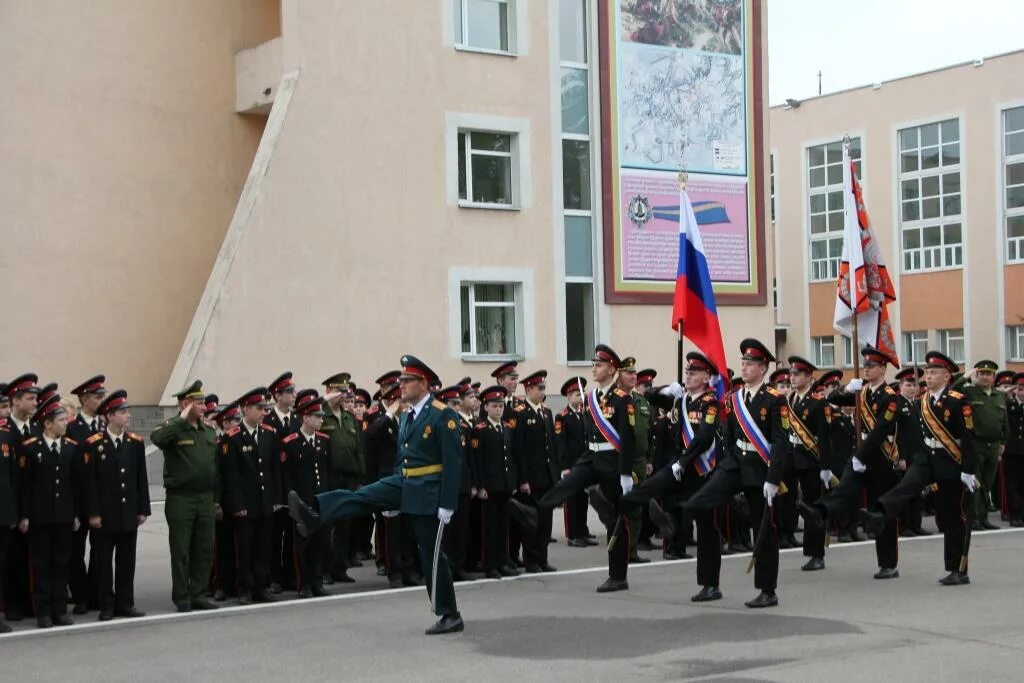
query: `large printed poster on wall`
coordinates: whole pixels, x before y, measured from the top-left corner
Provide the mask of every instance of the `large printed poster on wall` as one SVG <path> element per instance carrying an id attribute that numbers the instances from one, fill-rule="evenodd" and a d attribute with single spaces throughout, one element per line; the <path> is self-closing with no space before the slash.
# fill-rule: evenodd
<path id="1" fill-rule="evenodd" d="M 602 95 L 602 128 L 606 293 L 609 303 L 661 303 L 669 300 L 676 276 L 679 214 L 679 170 L 688 172 L 687 188 L 701 231 L 718 300 L 722 303 L 762 303 L 765 299 L 763 227 L 763 176 L 760 20 L 760 0 L 600 0 L 600 16 Z"/>

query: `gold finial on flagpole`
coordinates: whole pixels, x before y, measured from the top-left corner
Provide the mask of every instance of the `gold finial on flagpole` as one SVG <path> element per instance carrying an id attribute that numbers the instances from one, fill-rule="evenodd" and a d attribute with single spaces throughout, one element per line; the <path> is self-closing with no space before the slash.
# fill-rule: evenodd
<path id="1" fill-rule="evenodd" d="M 684 169 L 680 170 L 678 174 L 678 179 L 680 191 L 685 191 L 687 186 L 688 178 L 688 174 L 684 167 Z"/>

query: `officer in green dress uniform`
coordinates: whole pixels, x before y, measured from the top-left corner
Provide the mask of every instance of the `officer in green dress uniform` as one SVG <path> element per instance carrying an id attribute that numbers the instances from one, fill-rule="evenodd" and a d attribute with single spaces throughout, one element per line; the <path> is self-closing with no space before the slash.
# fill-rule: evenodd
<path id="1" fill-rule="evenodd" d="M 204 393 L 201 381 L 197 380 L 174 395 L 178 400 L 179 415 L 159 425 L 151 435 L 152 442 L 164 452 L 165 514 L 168 526 L 172 581 L 172 599 L 179 612 L 218 609 L 216 605 L 205 598 L 213 557 L 215 509 L 217 505 L 216 493 L 218 485 L 217 460 L 217 437 L 214 429 L 206 425 L 203 419 L 205 411 Z"/>
<path id="2" fill-rule="evenodd" d="M 962 379 L 953 383 L 953 388 L 964 394 L 973 412 L 974 422 L 974 446 L 977 477 L 981 485 L 974 494 L 974 514 L 973 529 L 978 530 L 1000 528 L 988 519 L 989 503 L 1000 457 L 1005 449 L 1009 430 L 1006 395 L 995 388 L 995 378 L 998 365 L 992 360 L 981 360 L 975 364 L 973 370 Z"/>
<path id="3" fill-rule="evenodd" d="M 441 618 L 425 632 L 430 635 L 462 631 L 465 625 L 457 608 L 451 569 L 442 549 L 435 559 L 435 548 L 458 504 L 462 449 L 458 415 L 442 402 L 432 399 L 428 386 L 440 383 L 436 374 L 424 363 L 410 354 L 401 358 L 402 372 L 400 377 L 402 400 L 411 407 L 400 417 L 397 473 L 353 491 L 341 489 L 318 495 L 314 508 L 305 505 L 295 492 L 289 492 L 289 509 L 300 535 L 307 537 L 324 524 L 378 512 L 398 510 L 410 517 L 435 614 Z"/>

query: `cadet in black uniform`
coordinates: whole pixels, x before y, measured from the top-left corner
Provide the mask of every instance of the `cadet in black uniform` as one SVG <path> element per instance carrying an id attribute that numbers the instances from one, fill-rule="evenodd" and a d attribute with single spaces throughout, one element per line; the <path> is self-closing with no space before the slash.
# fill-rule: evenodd
<path id="1" fill-rule="evenodd" d="M 468 543 L 470 502 L 473 480 L 470 466 L 471 456 L 471 445 L 469 435 L 472 424 L 465 424 L 460 411 L 461 405 L 461 385 L 451 385 L 436 392 L 435 398 L 444 403 L 459 415 L 459 428 L 462 447 L 460 463 L 461 468 L 459 484 L 459 502 L 443 540 L 445 551 L 450 561 L 453 581 L 466 581 L 465 565 Z"/>
<path id="2" fill-rule="evenodd" d="M 596 484 L 615 510 L 615 519 L 604 519 L 610 541 L 614 536 L 616 540 L 608 550 L 609 577 L 596 590 L 601 593 L 628 590 L 627 573 L 630 544 L 628 526 L 620 496 L 632 490 L 634 482 L 632 471 L 634 455 L 636 411 L 630 395 L 615 386 L 615 378 L 622 361 L 617 353 L 607 345 L 599 344 L 594 350 L 592 378 L 596 386 L 588 395 L 585 425 L 588 451 L 552 489 L 536 503 L 541 508 L 552 508 L 563 502 L 571 495 Z M 514 501 L 513 506 L 535 526 L 537 521 L 535 511 Z"/>
<path id="3" fill-rule="evenodd" d="M 36 411 L 34 418 L 40 425 L 43 434 L 23 440 L 18 449 L 20 476 L 20 532 L 28 534 L 35 582 L 34 601 L 39 628 L 69 625 L 73 623 L 67 612 L 68 568 L 73 530 L 78 523 L 79 511 L 87 508 L 80 494 L 84 489 L 86 460 L 80 455 L 78 444 L 66 436 L 67 416 L 58 396 L 54 395 Z M 94 518 L 88 521 L 94 525 L 99 520 Z"/>
<path id="4" fill-rule="evenodd" d="M 786 549 L 801 546 L 800 542 L 796 540 L 795 533 L 797 528 L 798 514 L 796 504 L 797 497 L 795 493 L 798 485 L 797 473 L 791 469 L 784 476 L 783 482 L 788 489 L 795 494 L 780 498 L 777 511 L 779 544 L 780 549 Z M 769 385 L 776 389 L 782 397 L 788 400 L 791 390 L 791 376 L 789 368 L 779 368 L 771 373 L 768 381 Z"/>
<path id="5" fill-rule="evenodd" d="M 81 516 L 77 530 L 73 533 L 71 555 L 69 565 L 69 585 L 72 601 L 75 605 L 73 613 L 77 615 L 85 614 L 91 609 L 97 609 L 98 603 L 95 588 L 97 577 L 92 567 L 95 557 L 95 542 L 90 540 L 90 557 L 87 565 L 85 557 L 86 541 L 92 537 L 87 517 Z M 105 427 L 105 421 L 98 410 L 106 392 L 104 375 L 98 375 L 87 380 L 70 391 L 77 399 L 80 405 L 80 410 L 73 420 L 68 421 L 67 436 L 81 445 L 91 436 L 102 432 Z"/>
<path id="6" fill-rule="evenodd" d="M 274 511 L 281 504 L 280 461 L 279 445 L 273 428 L 263 423 L 267 407 L 267 390 L 259 386 L 237 399 L 242 411 L 242 423 L 224 433 L 221 442 L 221 449 L 224 466 L 223 513 L 232 519 L 235 532 L 236 560 L 240 604 L 275 601 L 268 591 Z"/>
<path id="7" fill-rule="evenodd" d="M 543 403 L 546 397 L 546 370 L 539 370 L 521 380 L 525 393 L 525 400 L 514 408 L 512 421 L 512 452 L 518 474 L 518 497 L 529 506 L 545 495 L 560 478 L 560 473 L 553 419 L 550 411 Z M 552 529 L 552 509 L 543 507 L 537 511 L 538 523 L 537 530 L 524 537 L 524 560 L 527 573 L 553 572 L 557 570 L 548 563 L 548 547 Z"/>
<path id="8" fill-rule="evenodd" d="M 567 475 L 576 462 L 588 452 L 585 430 L 583 395 L 587 380 L 581 377 L 574 377 L 562 384 L 561 393 L 567 400 L 567 406 L 553 419 L 560 460 L 560 477 Z M 564 528 L 568 546 L 582 548 L 597 545 L 597 541 L 590 539 L 587 524 L 587 516 L 589 507 L 588 496 L 585 490 L 568 496 L 563 505 Z"/>
<path id="9" fill-rule="evenodd" d="M 286 508 L 280 508 L 273 514 L 273 528 L 271 565 L 270 569 L 271 583 L 270 592 L 277 594 L 285 590 L 298 590 L 295 578 L 294 545 L 292 535 L 293 525 Z M 268 387 L 273 404 L 263 421 L 273 428 L 278 440 L 282 440 L 290 434 L 298 431 L 302 420 L 293 412 L 296 402 L 296 392 L 292 371 L 286 371 L 277 377 Z M 280 500 L 285 500 L 288 488 L 284 488 L 280 493 Z"/>
<path id="10" fill-rule="evenodd" d="M 477 391 L 472 384 L 471 378 L 465 377 L 459 384 L 460 401 L 458 411 L 460 434 L 464 441 L 462 477 L 468 477 L 468 480 L 460 479 L 460 505 L 453 518 L 452 525 L 462 524 L 466 527 L 462 537 L 466 543 L 464 548 L 453 547 L 452 552 L 461 552 L 461 558 L 452 557 L 453 580 L 462 581 L 476 579 L 480 569 L 482 531 L 482 509 L 475 483 L 478 477 L 472 468 L 476 465 L 473 455 L 471 441 L 473 426 L 478 421 L 479 409 L 479 401 Z M 468 495 L 461 492 L 464 487 L 468 489 Z M 461 564 L 454 564 L 461 559 Z"/>
<path id="11" fill-rule="evenodd" d="M 229 597 L 238 598 L 237 576 L 235 569 L 235 546 L 232 520 L 224 518 L 223 509 L 219 507 L 220 511 L 215 521 L 215 551 L 212 575 L 213 600 L 220 603 Z M 241 420 L 241 413 L 236 403 L 233 402 L 214 411 L 209 420 L 217 433 L 219 486 L 218 499 L 223 500 L 224 468 L 226 463 L 221 446 L 224 433 L 238 425 Z M 207 409 L 211 408 L 210 396 L 206 396 Z"/>
<path id="12" fill-rule="evenodd" d="M 792 480 L 800 485 L 801 499 L 806 504 L 813 504 L 821 497 L 823 488 L 831 487 L 834 476 L 830 468 L 830 427 L 832 412 L 829 403 L 813 396 L 812 385 L 813 373 L 818 369 L 811 363 L 800 356 L 790 356 L 788 360 L 790 367 L 790 391 L 788 396 L 791 430 L 789 437 L 792 449 L 794 475 Z M 824 570 L 825 529 L 813 525 L 803 531 L 803 555 L 810 559 L 800 568 L 805 571 Z M 792 495 L 787 497 L 795 501 L 795 486 Z"/>
<path id="13" fill-rule="evenodd" d="M 1004 472 L 1006 479 L 1006 487 L 1010 500 L 1010 525 L 1014 527 L 1024 526 L 1024 373 L 1015 373 L 1012 378 L 1012 388 L 1007 399 L 1008 421 L 1009 425 L 1008 438 L 1003 456 Z"/>
<path id="14" fill-rule="evenodd" d="M 919 381 L 923 375 L 923 370 L 916 367 L 907 367 L 896 374 L 894 388 L 899 396 L 900 411 L 903 416 L 897 435 L 900 457 L 898 469 L 902 478 L 909 466 L 916 458 L 922 444 L 918 406 L 918 400 L 920 394 Z M 932 533 L 922 528 L 923 516 L 923 501 L 921 496 L 916 496 L 908 501 L 907 507 L 898 518 L 900 536 L 926 536 Z"/>
<path id="15" fill-rule="evenodd" d="M 104 430 L 86 438 L 83 448 L 83 459 L 87 461 L 89 518 L 99 517 L 99 525 L 92 529 L 90 538 L 93 550 L 90 561 L 90 572 L 95 578 L 100 621 L 107 621 L 116 616 L 134 618 L 145 615 L 135 607 L 134 586 L 138 529 L 151 514 L 144 438 L 127 430 L 130 416 L 126 390 L 118 390 L 109 394 L 97 409 L 106 422 Z"/>
<path id="16" fill-rule="evenodd" d="M 16 527 L 9 530 L 0 527 L 0 534 L 7 534 L 8 540 L 6 565 L 3 569 L 3 582 L 4 608 L 7 621 L 19 621 L 26 615 L 34 615 L 29 578 L 30 562 L 28 536 Z M 38 377 L 33 373 L 26 373 L 10 381 L 5 391 L 10 400 L 11 410 L 7 423 L 16 452 L 23 440 L 41 435 L 41 429 L 32 419 L 38 405 Z"/>
<path id="17" fill-rule="evenodd" d="M 301 427 L 281 439 L 281 457 L 285 486 L 289 490 L 294 490 L 305 504 L 312 505 L 316 496 L 329 490 L 331 460 L 330 453 L 330 440 L 325 433 L 319 431 L 324 416 L 323 401 L 314 392 L 298 404 L 295 411 Z M 293 541 L 292 557 L 296 566 L 296 580 L 299 598 L 321 597 L 330 594 L 323 588 L 324 560 L 328 541 L 326 529 L 318 529 L 309 539 L 297 534 L 292 535 Z"/>
<path id="18" fill-rule="evenodd" d="M 789 411 L 787 402 L 776 390 L 764 383 L 768 365 L 776 359 L 762 343 L 755 339 L 745 339 L 740 346 L 742 357 L 741 374 L 744 384 L 727 398 L 725 403 L 726 419 L 723 454 L 709 480 L 683 505 L 684 509 L 711 510 L 728 501 L 738 492 L 742 492 L 749 507 L 749 520 L 755 532 L 755 547 L 759 542 L 761 547 L 755 563 L 755 586 L 761 593 L 744 604 L 752 609 L 778 605 L 776 592 L 779 560 L 777 513 L 773 505 L 783 474 L 789 466 Z M 762 528 L 766 534 L 760 542 L 756 536 Z M 762 515 L 770 516 L 762 527 Z"/>
<path id="19" fill-rule="evenodd" d="M 686 500 L 708 482 L 716 464 L 721 445 L 719 437 L 721 405 L 710 385 L 711 378 L 719 373 L 714 364 L 697 351 L 686 355 L 685 388 L 677 383 L 664 387 L 653 388 L 645 394 L 651 404 L 665 411 L 680 410 L 680 418 L 668 435 L 675 447 L 674 457 L 650 478 L 639 485 L 623 498 L 628 503 L 648 503 L 652 519 L 661 529 L 663 537 L 671 538 L 675 530 L 656 500 L 660 497 L 676 494 Z M 720 590 L 721 546 L 714 507 L 696 509 L 697 535 L 697 577 L 701 590 L 690 599 L 695 602 L 718 600 L 723 596 Z"/>
<path id="20" fill-rule="evenodd" d="M 485 417 L 474 426 L 471 439 L 474 464 L 471 469 L 477 477 L 475 484 L 478 496 L 483 502 L 483 570 L 488 578 L 519 575 L 519 571 L 511 565 L 508 550 L 510 519 L 510 500 L 519 480 L 515 461 L 511 451 L 512 429 L 509 423 L 502 420 L 507 394 L 505 387 L 495 385 L 483 390 L 480 395 Z"/>
<path id="21" fill-rule="evenodd" d="M 14 440 L 4 417 L 0 419 L 0 578 L 5 567 L 6 551 L 9 536 L 8 529 L 15 526 L 18 521 L 17 512 L 18 462 L 15 453 Z M 11 628 L 0 614 L 0 633 L 10 632 Z M 0 580 L 0 605 L 4 604 L 3 584 Z M 6 388 L 6 384 L 0 391 L 1 396 Z"/>

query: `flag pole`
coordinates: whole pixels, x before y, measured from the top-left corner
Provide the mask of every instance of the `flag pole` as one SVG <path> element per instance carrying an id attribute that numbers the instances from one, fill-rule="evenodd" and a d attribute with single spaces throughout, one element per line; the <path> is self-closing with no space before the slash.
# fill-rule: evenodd
<path id="1" fill-rule="evenodd" d="M 676 380 L 679 384 L 683 384 L 684 338 L 684 320 L 681 319 L 677 321 L 677 367 Z M 678 174 L 678 179 L 680 194 L 680 219 L 682 222 L 683 205 L 682 196 L 685 192 L 688 178 L 688 174 L 684 167 Z"/>
<path id="2" fill-rule="evenodd" d="M 858 323 L 858 315 L 856 309 L 856 303 L 854 303 L 852 326 L 851 348 L 853 357 L 853 364 L 854 378 L 860 379 L 860 363 Z M 861 422 L 861 398 L 862 392 L 858 391 L 855 395 L 854 408 L 855 444 L 858 449 L 861 442 L 862 427 Z M 850 153 L 851 139 L 847 133 L 843 139 L 843 162 L 845 166 L 851 163 Z M 853 290 L 853 278 L 851 274 L 851 290 Z M 856 297 L 857 293 L 853 291 L 851 296 Z M 844 201 L 849 201 L 849 198 L 844 196 Z"/>

